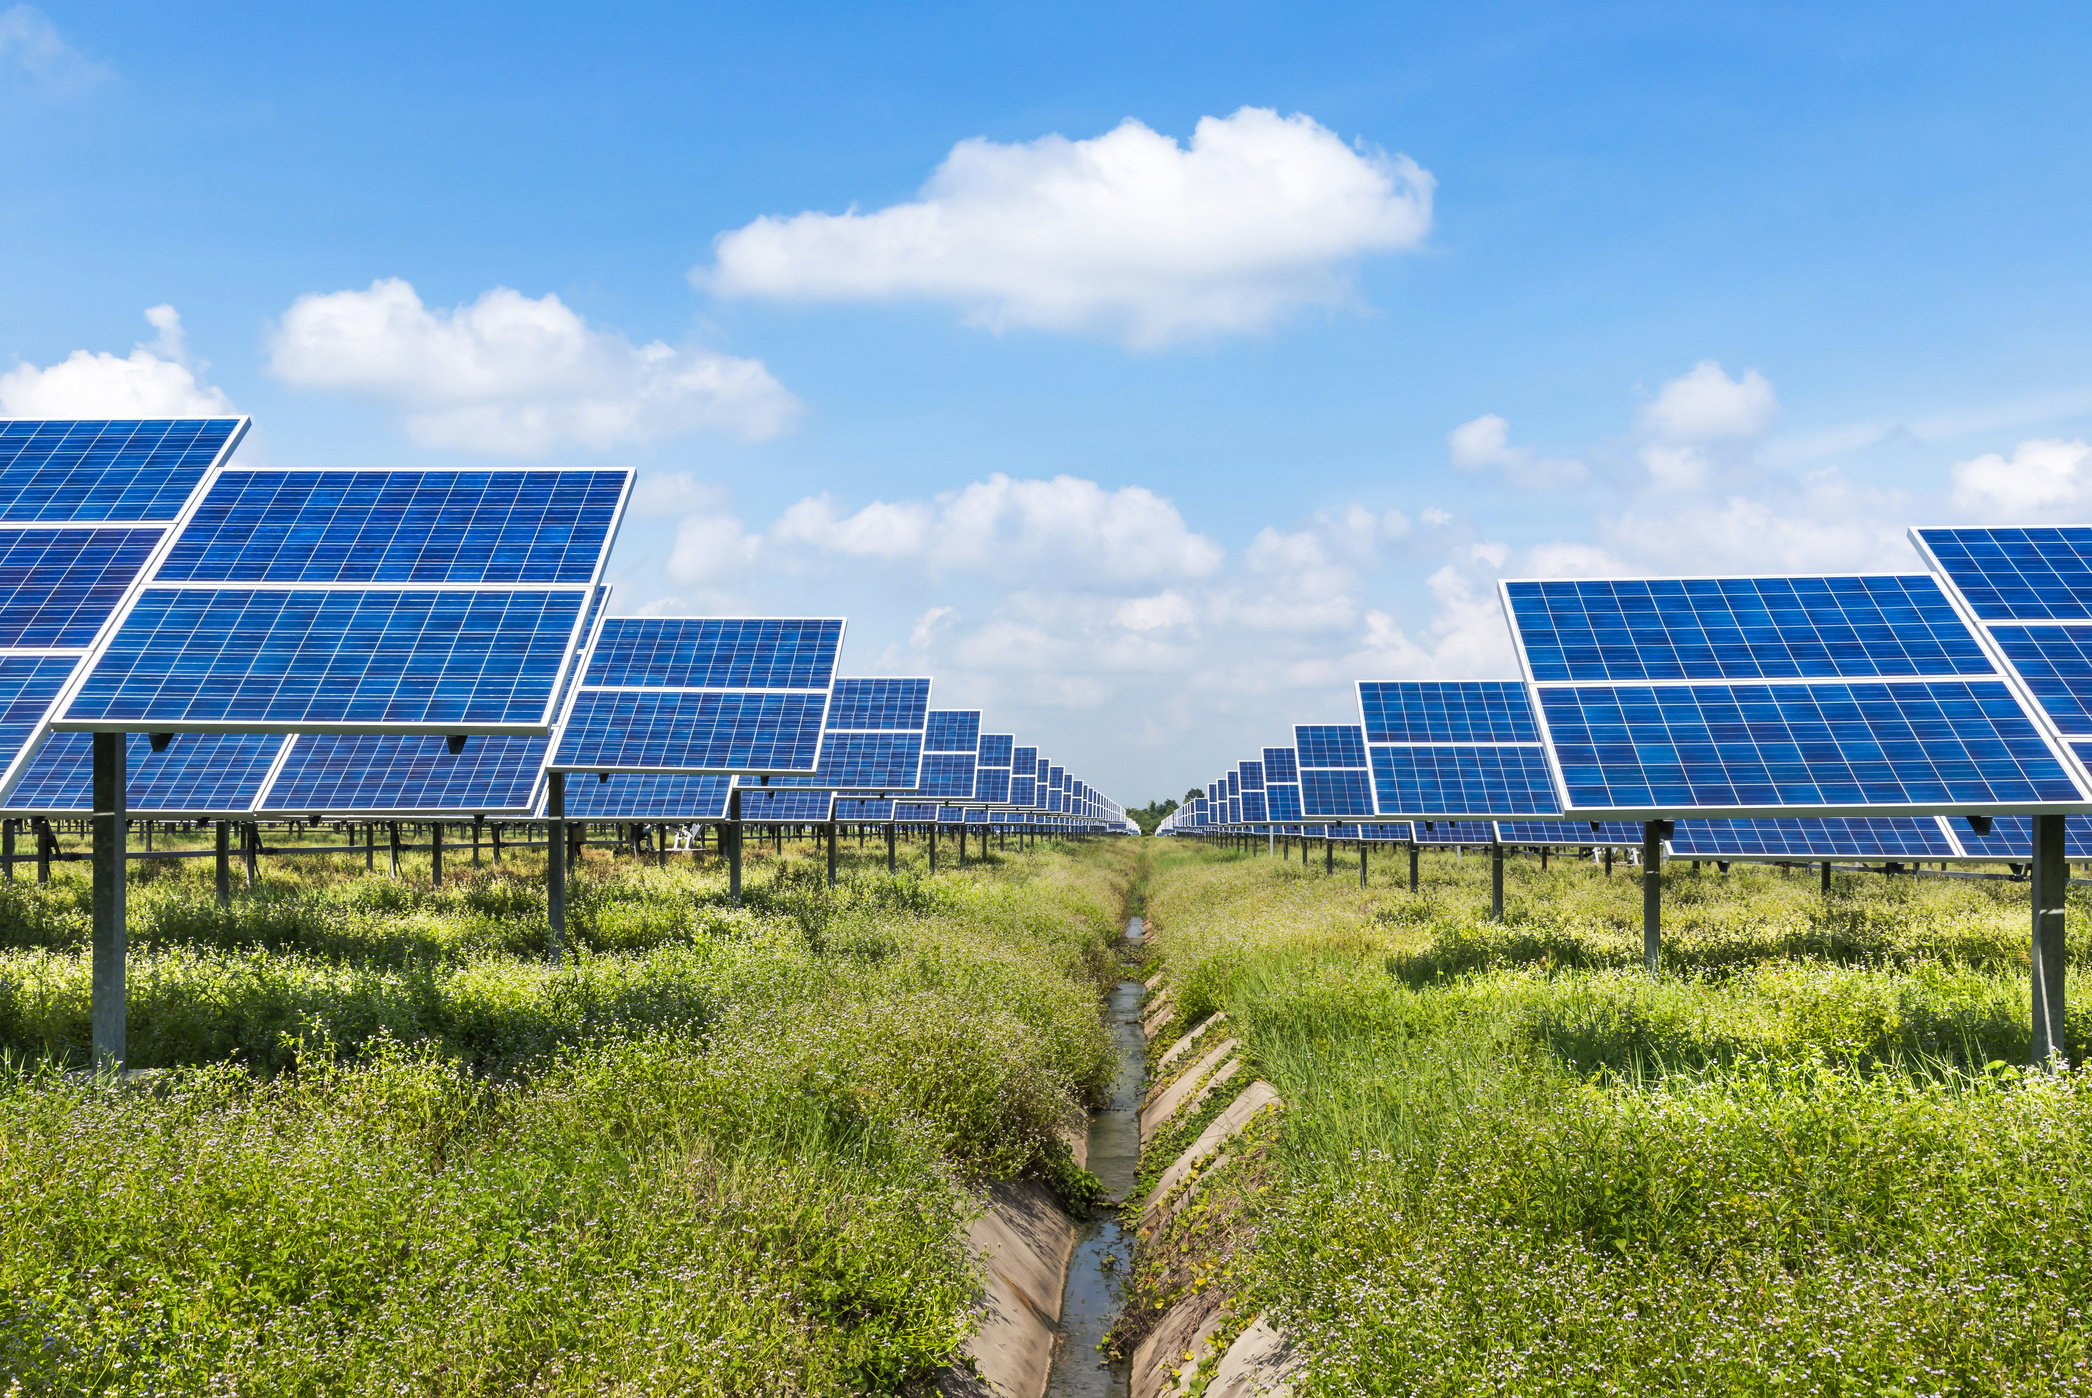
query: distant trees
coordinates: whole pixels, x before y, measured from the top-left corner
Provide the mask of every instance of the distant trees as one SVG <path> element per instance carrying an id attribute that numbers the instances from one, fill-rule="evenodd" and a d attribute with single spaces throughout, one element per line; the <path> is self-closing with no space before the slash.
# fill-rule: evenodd
<path id="1" fill-rule="evenodd" d="M 1152 835 L 1159 823 L 1179 808 L 1179 802 L 1173 799 L 1165 798 L 1160 801 L 1138 808 L 1129 809 L 1126 814 L 1138 824 L 1143 835 Z"/>

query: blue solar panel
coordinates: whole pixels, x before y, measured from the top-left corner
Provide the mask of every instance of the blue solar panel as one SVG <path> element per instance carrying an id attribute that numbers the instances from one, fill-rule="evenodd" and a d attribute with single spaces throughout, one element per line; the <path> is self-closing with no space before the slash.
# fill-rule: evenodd
<path id="1" fill-rule="evenodd" d="M 944 710 L 929 712 L 925 747 L 927 752 L 978 754 L 981 714 L 974 710 Z"/>
<path id="2" fill-rule="evenodd" d="M 834 816 L 838 821 L 851 822 L 886 822 L 892 820 L 896 802 L 890 799 L 840 797 L 835 801 Z"/>
<path id="3" fill-rule="evenodd" d="M 566 779 L 564 809 L 569 820 L 714 821 L 725 819 L 733 778 L 723 774 L 683 774 L 635 773 L 613 774 L 604 782 L 585 772 Z"/>
<path id="4" fill-rule="evenodd" d="M 894 805 L 893 819 L 898 823 L 933 823 L 937 820 L 939 807 L 933 802 L 902 802 L 897 801 Z"/>
<path id="5" fill-rule="evenodd" d="M 1266 783 L 1281 782 L 1294 783 L 1298 781 L 1298 767 L 1294 748 L 1287 747 L 1267 747 L 1262 750 L 1262 762 Z"/>
<path id="6" fill-rule="evenodd" d="M 967 820 L 968 813 L 965 808 L 953 807 L 940 807 L 937 811 L 936 819 L 939 824 L 954 825 L 964 825 Z"/>
<path id="7" fill-rule="evenodd" d="M 2092 628 L 2048 625 L 2031 626 L 2001 625 L 1990 627 L 1992 636 L 2060 734 L 2073 737 L 2092 735 Z"/>
<path id="8" fill-rule="evenodd" d="M 762 789 L 741 786 L 739 793 L 739 816 L 744 821 L 771 822 L 827 822 L 831 817 L 835 797 L 828 791 Z"/>
<path id="9" fill-rule="evenodd" d="M 549 739 L 537 737 L 490 735 L 469 738 L 462 752 L 451 754 L 444 736 L 399 734 L 307 734 L 293 738 L 282 768 L 262 803 L 264 810 L 288 813 L 380 813 L 384 812 L 527 813 L 532 809 Z"/>
<path id="10" fill-rule="evenodd" d="M 979 741 L 978 760 L 985 767 L 1008 768 L 1013 765 L 1014 751 L 1014 739 L 1012 735 L 982 734 Z"/>
<path id="11" fill-rule="evenodd" d="M 325 471 L 239 470 L 222 473 L 199 504 L 157 575 L 157 581 L 554 584 L 592 582 L 624 492 L 625 474 L 617 471 Z"/>
<path id="12" fill-rule="evenodd" d="M 586 677 L 587 686 L 734 690 L 827 689 L 832 682 L 844 628 L 840 619 L 612 618 L 604 622 Z"/>
<path id="13" fill-rule="evenodd" d="M 0 520 L 17 521 L 174 520 L 213 463 L 229 450 L 245 427 L 242 418 L 96 421 L 0 420 Z"/>
<path id="14" fill-rule="evenodd" d="M 205 723 L 256 729 L 370 725 L 471 728 L 542 725 L 586 595 L 579 591 L 146 589 L 127 615 L 65 713 L 66 719 L 91 725 L 123 724 L 139 728 Z"/>
<path id="15" fill-rule="evenodd" d="M 28 529 L 0 528 L 0 648 L 88 648 L 165 533 L 161 527 L 71 529 L 45 528 Z"/>
<path id="16" fill-rule="evenodd" d="M 1224 775 L 1223 780 L 1228 797 L 1233 798 L 1239 795 L 1241 790 L 1240 775 L 1237 771 L 1230 771 Z"/>
<path id="17" fill-rule="evenodd" d="M 1915 529 L 1913 535 L 1982 621 L 2017 620 L 2092 620 L 2092 527 L 2075 526 L 2055 528 L 2017 528 Z"/>
<path id="18" fill-rule="evenodd" d="M 1418 821 L 1411 824 L 1412 838 L 1419 844 L 1442 845 L 1487 845 L 1497 842 L 1497 829 L 1494 823 L 1485 821 Z"/>
<path id="19" fill-rule="evenodd" d="M 1342 817 L 1369 817 L 1375 814 L 1369 774 L 1366 770 L 1307 768 L 1301 772 L 1300 790 L 1303 815 L 1307 818 Z"/>
<path id="20" fill-rule="evenodd" d="M 927 678 L 839 678 L 834 681 L 826 727 L 831 731 L 910 731 L 921 734 L 926 724 L 930 682 Z"/>
<path id="21" fill-rule="evenodd" d="M 1934 579 L 1919 573 L 1907 576 L 1585 580 L 1505 583 L 1504 590 L 1531 673 L 1536 680 L 1740 680 L 1801 677 L 1848 678 L 1983 675 L 1995 670 Z"/>
<path id="22" fill-rule="evenodd" d="M 269 771 L 287 738 L 274 734 L 191 733 L 174 736 L 163 752 L 153 753 L 148 735 L 132 734 L 126 744 L 126 786 L 128 807 L 138 813 L 243 814 L 252 811 Z M 26 766 L 7 802 L 8 809 L 45 814 L 92 810 L 92 734 L 60 733 L 52 735 Z"/>
<path id="23" fill-rule="evenodd" d="M 1941 681 L 1924 683 L 1542 688 L 1541 700 L 1573 810 L 1645 811 L 1795 807 L 1967 805 L 2078 802 L 2084 798 L 2001 681 Z"/>
<path id="24" fill-rule="evenodd" d="M 778 776 L 774 783 L 780 787 L 867 791 L 911 790 L 917 788 L 922 757 L 920 733 L 870 732 L 837 733 L 831 729 L 822 740 L 818 763 L 812 776 Z"/>
<path id="25" fill-rule="evenodd" d="M 1598 822 L 1595 831 L 1591 822 L 1578 821 L 1517 820 L 1495 822 L 1499 841 L 1508 844 L 1574 846 L 1637 846 L 1642 843 L 1643 829 L 1641 823 L 1620 821 Z"/>
<path id="26" fill-rule="evenodd" d="M 1375 801 L 1379 814 L 1407 816 L 1543 816 L 1559 814 L 1560 809 L 1542 750 L 1537 746 L 1424 745 L 1420 746 L 1377 746 L 1371 749 Z"/>
<path id="27" fill-rule="evenodd" d="M 1268 818 L 1276 822 L 1300 821 L 1303 817 L 1300 789 L 1298 783 L 1267 783 L 1265 794 Z"/>
<path id="28" fill-rule="evenodd" d="M 1038 748 L 1029 746 L 1013 747 L 1011 766 L 1016 773 L 1023 775 L 1036 775 L 1035 770 L 1039 761 Z"/>
<path id="29" fill-rule="evenodd" d="M 553 766 L 589 770 L 717 771 L 730 773 L 813 772 L 820 738 L 826 693 L 597 690 L 579 690 L 555 752 Z"/>
<path id="30" fill-rule="evenodd" d="M 80 661 L 77 656 L 0 655 L 0 771 L 8 767 L 37 732 L 51 704 Z"/>
<path id="31" fill-rule="evenodd" d="M 2028 863 L 2032 856 L 2032 819 L 2024 816 L 1995 817 L 1988 835 L 1978 835 L 1962 820 L 1948 822 L 1967 858 L 2012 863 Z M 2092 818 L 2071 815 L 2066 821 L 2066 857 L 2073 860 L 2092 859 Z"/>
<path id="32" fill-rule="evenodd" d="M 976 783 L 973 797 L 975 801 L 1007 805 L 1010 799 L 1011 774 L 1007 768 L 979 767 L 976 772 Z"/>
<path id="33" fill-rule="evenodd" d="M 1296 750 L 1299 768 L 1366 768 L 1367 760 L 1362 730 L 1359 726 L 1337 725 L 1298 725 L 1296 729 Z"/>
<path id="34" fill-rule="evenodd" d="M 1262 761 L 1245 761 L 1238 764 L 1237 771 L 1243 791 L 1263 791 L 1265 784 Z"/>
<path id="35" fill-rule="evenodd" d="M 972 753 L 944 753 L 930 752 L 924 754 L 916 790 L 926 797 L 967 800 L 973 797 L 976 760 Z"/>
<path id="36" fill-rule="evenodd" d="M 1892 817 L 1830 818 L 1780 818 L 1724 821 L 1690 820 L 1675 822 L 1670 849 L 1674 856 L 1705 858 L 1746 857 L 1951 859 L 1957 855 L 1935 817 Z"/>
<path id="37" fill-rule="evenodd" d="M 1030 808 L 1035 804 L 1037 797 L 1036 777 L 1012 775 L 1008 803 L 1023 808 Z"/>
<path id="38" fill-rule="evenodd" d="M 1262 790 L 1244 792 L 1240 798 L 1243 821 L 1254 823 L 1264 823 L 1270 819 L 1266 802 L 1266 792 Z"/>
<path id="39" fill-rule="evenodd" d="M 1487 681 L 1479 682 L 1364 682 L 1359 685 L 1366 743 L 1537 743 L 1540 738 L 1524 683 L 1517 681 Z"/>

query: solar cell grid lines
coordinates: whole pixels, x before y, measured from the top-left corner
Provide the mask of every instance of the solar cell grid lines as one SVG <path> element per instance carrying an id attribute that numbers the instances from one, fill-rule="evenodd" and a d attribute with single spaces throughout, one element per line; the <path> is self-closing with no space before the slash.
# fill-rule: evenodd
<path id="1" fill-rule="evenodd" d="M 1716 858 L 1871 858 L 1954 859 L 1960 855 L 1936 816 L 1893 817 L 1765 818 L 1742 820 L 1687 820 L 1674 823 L 1670 852 L 1679 857 Z"/>
<path id="2" fill-rule="evenodd" d="M 724 774 L 700 774 L 620 773 L 601 780 L 586 775 L 568 782 L 565 788 L 566 817 L 579 820 L 716 821 L 724 819 L 734 778 Z"/>
<path id="3" fill-rule="evenodd" d="M 247 428 L 246 418 L 132 420 L 0 420 L 0 521 L 173 521 L 212 467 L 230 454 Z"/>
<path id="4" fill-rule="evenodd" d="M 831 819 L 835 798 L 832 792 L 805 790 L 783 790 L 742 786 L 738 790 L 740 819 L 748 821 L 788 823 L 793 822 L 822 823 Z"/>
<path id="5" fill-rule="evenodd" d="M 979 738 L 978 759 L 981 764 L 988 767 L 1009 768 L 1013 766 L 1015 748 L 1013 735 L 1003 734 L 984 734 Z"/>
<path id="6" fill-rule="evenodd" d="M 1237 770 L 1242 791 L 1262 791 L 1266 785 L 1262 761 L 1245 761 L 1238 764 Z"/>
<path id="7" fill-rule="evenodd" d="M 1915 528 L 1910 532 L 1918 547 L 1966 601 L 1979 621 L 2092 621 L 2092 526 L 2031 528 Z"/>
<path id="8" fill-rule="evenodd" d="M 925 752 L 923 758 L 916 790 L 926 797 L 963 800 L 972 798 L 975 782 L 976 759 L 973 753 Z"/>
<path id="9" fill-rule="evenodd" d="M 1419 844 L 1442 845 L 1487 845 L 1497 842 L 1497 826 L 1491 821 L 1418 821 L 1411 823 L 1412 837 Z"/>
<path id="10" fill-rule="evenodd" d="M 1643 842 L 1644 830 L 1639 822 L 1593 822 L 1558 820 L 1515 820 L 1495 822 L 1499 841 L 1506 844 L 1568 846 L 1638 846 Z"/>
<path id="11" fill-rule="evenodd" d="M 491 735 L 473 737 L 453 755 L 444 736 L 387 734 L 308 734 L 293 737 L 276 776 L 259 802 L 262 811 L 290 814 L 528 814 L 534 808 L 549 740 L 543 737 Z"/>
<path id="12" fill-rule="evenodd" d="M 1264 823 L 1270 819 L 1266 801 L 1266 792 L 1261 789 L 1242 792 L 1240 800 L 1243 821 L 1251 823 Z"/>
<path id="13" fill-rule="evenodd" d="M 1266 782 L 1298 782 L 1298 766 L 1294 748 L 1288 747 L 1267 747 L 1262 750 L 1262 763 Z"/>
<path id="14" fill-rule="evenodd" d="M 696 618 L 619 618 L 606 619 L 591 656 L 585 684 L 592 688 L 640 688 L 678 690 L 826 690 L 832 685 L 845 624 L 837 619 Z"/>
<path id="15" fill-rule="evenodd" d="M 1963 851 L 1965 857 L 2024 863 L 2031 859 L 2033 840 L 2032 818 L 2027 816 L 2001 816 L 1994 819 L 1987 834 L 1978 834 L 1963 821 L 1948 821 L 1948 829 Z M 2066 857 L 2071 860 L 2092 859 L 2092 818 L 2071 815 L 2066 821 Z"/>
<path id="16" fill-rule="evenodd" d="M 835 790 L 908 790 L 917 787 L 923 757 L 919 732 L 837 732 L 831 727 L 822 737 L 818 761 L 811 776 L 776 776 L 778 786 Z"/>
<path id="17" fill-rule="evenodd" d="M 1531 674 L 1536 681 L 1716 680 L 1962 676 L 1992 674 L 1994 668 L 1933 577 L 1913 575 L 1508 581 L 1501 585 Z"/>
<path id="18" fill-rule="evenodd" d="M 1418 817 L 1552 816 L 1561 812 L 1545 757 L 1538 745 L 1375 745 L 1370 751 L 1375 804 L 1379 814 Z"/>
<path id="19" fill-rule="evenodd" d="M 163 752 L 153 753 L 148 734 L 131 735 L 126 744 L 126 787 L 129 809 L 145 815 L 242 815 L 254 810 L 268 776 L 288 738 L 280 735 L 196 733 L 175 736 Z M 6 802 L 7 809 L 36 814 L 88 812 L 92 809 L 91 734 L 60 733 L 52 735 L 29 760 Z"/>
<path id="20" fill-rule="evenodd" d="M 933 710 L 928 714 L 925 751 L 937 753 L 961 753 L 977 756 L 980 738 L 981 714 L 979 710 Z"/>
<path id="21" fill-rule="evenodd" d="M 1360 727 L 1347 725 L 1297 725 L 1295 731 L 1296 740 L 1295 747 L 1299 768 L 1365 768 L 1367 764 L 1363 732 Z"/>
<path id="22" fill-rule="evenodd" d="M 1466 682 L 1361 682 L 1359 688 L 1366 743 L 1538 743 L 1539 733 L 1524 683 L 1515 680 Z"/>
<path id="23" fill-rule="evenodd" d="M 587 470 L 390 471 L 296 470 L 229 470 L 219 474 L 185 525 L 155 581 L 280 582 L 423 582 L 592 583 L 624 496 L 623 473 Z"/>
<path id="24" fill-rule="evenodd" d="M 0 528 L 0 649 L 67 648 L 84 650 L 90 647 L 164 536 L 164 527 Z"/>
<path id="25" fill-rule="evenodd" d="M 552 765 L 561 770 L 810 774 L 815 770 L 827 697 L 824 691 L 794 692 L 583 689 L 578 691 L 557 745 Z"/>
<path id="26" fill-rule="evenodd" d="M 836 678 L 832 690 L 826 727 L 833 731 L 923 731 L 926 724 L 931 681 L 926 678 Z"/>
<path id="27" fill-rule="evenodd" d="M 1300 789 L 1297 783 L 1267 783 L 1265 794 L 1268 818 L 1275 822 L 1297 821 L 1303 818 Z"/>
<path id="28" fill-rule="evenodd" d="M 1226 794 L 1231 798 L 1239 795 L 1242 788 L 1240 775 L 1238 771 L 1231 770 L 1224 775 L 1223 782 Z"/>

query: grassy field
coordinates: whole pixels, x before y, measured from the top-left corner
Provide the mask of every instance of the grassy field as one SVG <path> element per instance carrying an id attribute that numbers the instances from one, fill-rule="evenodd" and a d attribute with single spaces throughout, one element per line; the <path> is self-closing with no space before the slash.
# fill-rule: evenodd
<path id="1" fill-rule="evenodd" d="M 1426 854 L 1423 892 L 1410 896 L 1394 859 L 1361 891 L 1354 874 L 1170 843 L 1154 855 L 1147 913 L 1185 1025 L 1224 1007 L 1257 1072 L 1279 1087 L 1288 1108 L 1257 1156 L 1243 1241 L 1217 1283 L 1280 1322 L 1310 1359 L 1299 1394 L 2092 1394 L 2092 1085 L 2081 1072 L 2030 1073 L 2025 885 L 1843 876 L 1827 899 L 1812 876 L 1745 865 L 1666 872 L 1666 974 L 1653 982 L 1640 972 L 1639 877 L 1568 860 L 1513 859 L 1504 925 L 1487 924 L 1486 860 Z M 2072 891 L 2072 967 L 2092 960 L 2092 907 Z M 2083 1005 L 2070 1016 L 2074 1044 L 2092 1043 Z"/>
<path id="2" fill-rule="evenodd" d="M 903 1392 L 950 1359 L 972 1323 L 979 1282 L 959 1242 L 979 1184 L 1028 1175 L 1079 1195 L 1087 1184 L 1054 1133 L 1101 1090 L 1108 1067 L 1097 997 L 1112 968 L 1133 851 L 1079 851 L 1050 847 L 924 878 L 919 850 L 896 878 L 870 848 L 831 894 L 809 852 L 752 861 L 745 908 L 729 908 L 717 869 L 682 858 L 666 871 L 592 853 L 574 887 L 568 964 L 546 967 L 539 860 L 474 871 L 454 852 L 445 888 L 430 891 L 421 859 L 397 882 L 348 857 L 269 861 L 259 886 L 217 909 L 205 860 L 133 876 L 130 1064 L 170 1069 L 141 1087 L 88 1086 L 57 1071 L 83 1060 L 88 1031 L 87 884 L 68 868 L 48 887 L 0 887 L 0 1394 L 841 1394 Z"/>

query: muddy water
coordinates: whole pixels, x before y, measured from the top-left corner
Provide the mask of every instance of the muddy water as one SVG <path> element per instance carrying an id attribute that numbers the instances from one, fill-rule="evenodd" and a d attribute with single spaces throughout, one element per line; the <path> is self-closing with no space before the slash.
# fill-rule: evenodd
<path id="1" fill-rule="evenodd" d="M 1126 1398 L 1131 1380 L 1126 1364 L 1105 1365 L 1097 1348 L 1120 1308 L 1120 1288 L 1131 1270 L 1132 1241 L 1121 1229 L 1115 1207 L 1100 1208 L 1082 1225 L 1063 1294 L 1060 1337 L 1047 1390 L 1048 1398 Z M 1092 1114 L 1088 1135 L 1088 1166 L 1102 1184 L 1112 1206 L 1121 1202 L 1136 1180 L 1139 1153 L 1139 1110 L 1145 1079 L 1146 1042 L 1139 1023 L 1144 986 L 1138 980 L 1124 980 L 1110 994 L 1108 1020 L 1117 1064 L 1107 1108 Z M 1129 919 L 1125 937 L 1136 944 L 1144 937 L 1142 918 Z"/>

